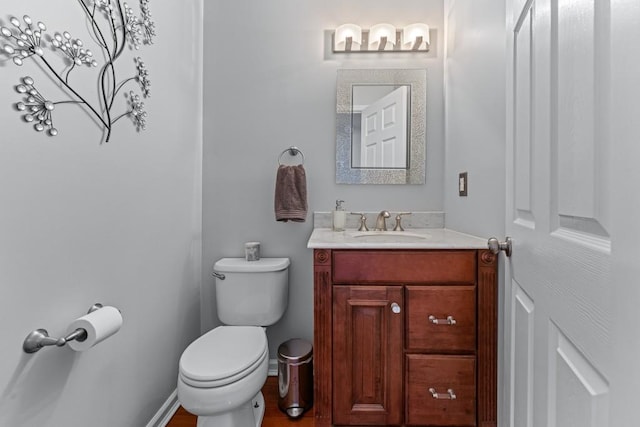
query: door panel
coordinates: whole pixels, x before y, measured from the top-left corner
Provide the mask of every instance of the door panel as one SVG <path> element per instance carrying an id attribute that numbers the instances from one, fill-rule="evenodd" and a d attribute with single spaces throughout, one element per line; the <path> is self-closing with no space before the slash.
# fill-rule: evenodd
<path id="1" fill-rule="evenodd" d="M 513 13 L 507 13 L 510 38 L 508 53 L 508 108 L 507 179 L 507 233 L 514 239 L 514 250 L 507 269 L 511 285 L 507 290 L 507 322 L 509 330 L 506 336 L 508 372 L 509 422 L 511 426 L 607 426 L 610 362 L 612 296 L 611 283 L 611 248 L 608 194 L 612 191 L 609 176 L 609 56 L 606 49 L 610 26 L 609 2 L 590 0 L 508 0 Z"/>
<path id="2" fill-rule="evenodd" d="M 363 130 L 361 153 L 361 164 L 368 167 L 387 168 L 406 168 L 407 160 L 407 111 L 408 93 L 407 86 L 402 86 L 373 103 L 362 111 L 361 125 Z"/>
<path id="3" fill-rule="evenodd" d="M 555 23 L 557 38 L 552 39 L 552 49 L 558 54 L 552 60 L 552 103 L 557 105 L 557 114 L 552 116 L 552 155 L 557 156 L 556 173 L 552 182 L 552 189 L 557 195 L 556 228 L 570 230 L 578 235 L 586 234 L 598 236 L 608 240 L 608 205 L 606 196 L 608 171 L 608 121 L 602 117 L 607 106 L 606 97 L 610 90 L 608 82 L 608 54 L 601 47 L 609 38 L 609 15 L 605 3 L 592 0 L 560 0 L 555 7 L 557 15 Z"/>
<path id="4" fill-rule="evenodd" d="M 515 169 L 514 183 L 515 189 L 514 198 L 516 219 L 520 224 L 532 228 L 536 227 L 532 209 L 533 204 L 532 195 L 532 151 L 531 108 L 532 92 L 531 75 L 532 60 L 531 56 L 532 46 L 532 18 L 531 7 L 524 14 L 514 31 L 515 50 L 514 55 L 515 80 L 514 113 L 514 159 Z"/>
<path id="5" fill-rule="evenodd" d="M 552 60 L 551 103 L 556 105 L 557 114 L 552 116 L 552 157 L 558 157 L 552 181 L 552 191 L 558 200 L 553 212 L 554 227 L 558 230 L 560 236 L 567 235 L 571 238 L 594 244 L 594 237 L 599 238 L 598 244 L 605 250 L 609 250 L 609 207 L 607 195 L 609 170 L 608 120 L 604 117 L 607 113 L 607 97 L 610 90 L 608 64 L 609 56 L 604 48 L 609 37 L 609 14 L 604 2 L 598 2 L 598 7 L 593 0 L 562 0 L 558 2 L 556 24 L 557 39 L 552 40 L 552 48 L 557 54 Z"/>
<path id="6" fill-rule="evenodd" d="M 402 409 L 403 329 L 402 314 L 393 312 L 391 304 L 396 302 L 403 311 L 403 292 L 401 286 L 335 286 L 333 293 L 333 423 L 337 425 L 398 425 L 402 423 L 403 407 Z"/>
<path id="7" fill-rule="evenodd" d="M 560 331 L 553 322 L 550 326 L 551 345 L 549 350 L 550 366 L 550 389 L 552 393 L 549 397 L 550 411 L 549 427 L 572 426 L 599 427 L 608 425 L 608 386 L 607 382 L 582 354 Z"/>
<path id="8" fill-rule="evenodd" d="M 511 362 L 512 368 L 511 375 L 513 384 L 518 386 L 514 388 L 511 404 L 513 408 L 513 417 L 510 425 L 522 427 L 531 427 L 533 422 L 533 359 L 534 303 L 518 285 L 514 280 L 512 286 L 513 299 L 511 303 L 512 309 L 511 328 L 512 334 L 511 338 L 512 346 L 511 350 L 512 358 Z"/>

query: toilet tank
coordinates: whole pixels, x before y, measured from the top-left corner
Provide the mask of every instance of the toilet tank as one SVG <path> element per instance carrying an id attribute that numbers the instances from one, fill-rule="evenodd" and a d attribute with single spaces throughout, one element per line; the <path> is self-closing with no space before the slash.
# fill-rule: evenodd
<path id="1" fill-rule="evenodd" d="M 283 316 L 288 304 L 288 268 L 290 264 L 289 258 L 262 258 L 256 261 L 247 261 L 243 258 L 224 258 L 217 261 L 214 265 L 214 271 L 223 274 L 225 279 L 215 278 L 217 315 L 220 321 L 225 325 L 268 326 L 274 324 Z"/>

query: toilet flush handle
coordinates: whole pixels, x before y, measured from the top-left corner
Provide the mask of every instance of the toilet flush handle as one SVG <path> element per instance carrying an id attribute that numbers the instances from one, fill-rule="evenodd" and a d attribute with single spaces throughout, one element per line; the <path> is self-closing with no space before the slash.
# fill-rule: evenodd
<path id="1" fill-rule="evenodd" d="M 211 273 L 213 274 L 211 275 L 220 280 L 225 280 L 225 275 L 221 273 L 214 271 Z"/>

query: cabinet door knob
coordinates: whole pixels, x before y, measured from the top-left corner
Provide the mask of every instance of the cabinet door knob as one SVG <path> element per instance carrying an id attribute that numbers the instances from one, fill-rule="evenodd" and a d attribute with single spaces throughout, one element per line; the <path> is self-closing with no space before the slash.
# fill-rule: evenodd
<path id="1" fill-rule="evenodd" d="M 449 316 L 448 315 L 446 319 L 437 319 L 434 315 L 430 315 L 428 319 L 432 323 L 438 325 L 455 325 L 457 322 L 453 316 Z"/>
<path id="2" fill-rule="evenodd" d="M 448 388 L 447 393 L 437 393 L 435 389 L 436 388 L 430 388 L 427 390 L 431 393 L 433 398 L 436 399 L 455 400 L 457 396 L 456 395 L 454 391 L 455 390 L 449 389 Z"/>
<path id="3" fill-rule="evenodd" d="M 401 308 L 399 304 L 394 302 L 394 303 L 391 304 L 391 309 L 393 313 L 397 314 L 401 312 Z"/>

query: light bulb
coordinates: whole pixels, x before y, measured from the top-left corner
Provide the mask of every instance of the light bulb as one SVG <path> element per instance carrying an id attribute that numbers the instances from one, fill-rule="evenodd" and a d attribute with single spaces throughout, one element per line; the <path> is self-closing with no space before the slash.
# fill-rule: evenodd
<path id="1" fill-rule="evenodd" d="M 396 42 L 396 30 L 394 26 L 390 24 L 383 23 L 372 26 L 369 32 L 369 50 L 393 50 Z"/>
<path id="2" fill-rule="evenodd" d="M 414 23 L 403 28 L 402 35 L 403 50 L 428 50 L 430 44 L 429 29 L 428 25 L 421 23 Z"/>
<path id="3" fill-rule="evenodd" d="M 359 50 L 362 42 L 362 31 L 360 26 L 353 24 L 345 24 L 336 28 L 334 35 L 334 51 L 355 51 Z"/>

